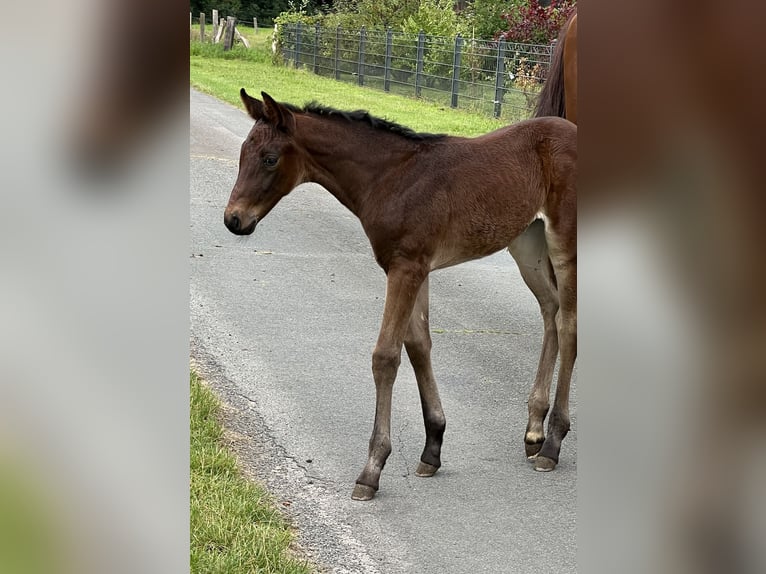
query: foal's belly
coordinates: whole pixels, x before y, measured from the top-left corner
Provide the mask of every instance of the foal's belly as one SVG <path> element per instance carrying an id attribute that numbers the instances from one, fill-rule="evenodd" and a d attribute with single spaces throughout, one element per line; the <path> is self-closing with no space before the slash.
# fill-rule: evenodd
<path id="1" fill-rule="evenodd" d="M 470 227 L 461 234 L 448 234 L 447 239 L 442 241 L 438 244 L 432 257 L 430 266 L 431 270 L 449 267 L 468 261 L 478 259 L 490 255 L 508 247 L 516 237 L 525 231 L 529 224 L 537 218 L 537 213 L 528 220 L 526 218 L 500 224 L 489 222 L 476 228 Z"/>
<path id="2" fill-rule="evenodd" d="M 466 246 L 456 245 L 443 245 L 438 248 L 431 260 L 430 269 L 434 270 L 449 267 L 468 261 L 481 258 L 492 254 L 508 246 L 509 242 L 486 244 L 477 249 L 470 249 Z"/>

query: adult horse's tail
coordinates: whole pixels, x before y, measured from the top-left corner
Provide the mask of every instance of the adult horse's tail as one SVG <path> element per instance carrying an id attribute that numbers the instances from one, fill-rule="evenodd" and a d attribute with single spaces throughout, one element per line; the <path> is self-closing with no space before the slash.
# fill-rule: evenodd
<path id="1" fill-rule="evenodd" d="M 545 84 L 538 97 L 533 117 L 554 116 L 566 118 L 566 111 L 564 65 L 564 51 L 568 29 L 577 12 L 575 10 L 570 16 L 560 31 Z"/>

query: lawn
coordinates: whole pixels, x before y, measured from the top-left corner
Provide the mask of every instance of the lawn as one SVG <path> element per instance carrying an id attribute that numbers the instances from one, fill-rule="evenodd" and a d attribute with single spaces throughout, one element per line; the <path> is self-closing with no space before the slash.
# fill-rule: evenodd
<path id="1" fill-rule="evenodd" d="M 240 46 L 225 54 L 220 46 L 191 42 L 190 69 L 191 86 L 240 107 L 239 90 L 244 86 L 253 96 L 265 91 L 277 100 L 302 105 L 311 101 L 346 110 L 364 109 L 375 115 L 407 126 L 417 131 L 468 136 L 480 135 L 506 125 L 505 121 L 494 119 L 480 113 L 446 107 L 429 101 L 398 95 L 322 77 L 304 70 L 297 70 L 272 63 L 270 31 L 260 29 L 257 35 L 243 27 L 243 33 L 253 42 L 250 50 Z"/>
<path id="2" fill-rule="evenodd" d="M 285 520 L 275 508 L 267 492 L 259 485 L 242 477 L 235 458 L 222 442 L 224 432 L 219 419 L 220 405 L 216 397 L 193 371 L 190 376 L 190 532 L 190 572 L 194 574 L 248 574 L 256 572 L 266 574 L 308 574 L 314 570 L 306 561 L 298 559 L 289 549 L 293 534 Z"/>

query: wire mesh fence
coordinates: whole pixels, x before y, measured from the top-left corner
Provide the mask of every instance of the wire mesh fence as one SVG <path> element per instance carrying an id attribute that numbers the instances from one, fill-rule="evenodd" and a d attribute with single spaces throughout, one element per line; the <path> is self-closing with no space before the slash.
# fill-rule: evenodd
<path id="1" fill-rule="evenodd" d="M 430 36 L 423 33 L 412 35 L 386 30 L 351 30 L 322 28 L 318 25 L 310 27 L 298 23 L 283 26 L 279 48 L 285 61 L 297 68 L 307 69 L 316 74 L 382 90 L 431 100 L 453 108 L 466 108 L 486 113 L 511 122 L 531 117 L 536 98 L 547 76 L 552 52 L 552 45 L 535 45 L 457 37 L 453 38 Z"/>

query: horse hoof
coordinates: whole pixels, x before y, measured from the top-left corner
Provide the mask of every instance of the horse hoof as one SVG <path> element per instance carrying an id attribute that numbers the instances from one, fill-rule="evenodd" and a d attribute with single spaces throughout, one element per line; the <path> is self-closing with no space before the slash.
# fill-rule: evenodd
<path id="1" fill-rule="evenodd" d="M 525 449 L 526 455 L 529 460 L 534 460 L 541 449 L 543 444 L 543 440 L 539 442 L 531 443 L 525 443 Z"/>
<path id="2" fill-rule="evenodd" d="M 366 501 L 371 500 L 374 498 L 376 491 L 373 487 L 366 485 L 357 483 L 354 488 L 351 498 L 358 501 Z"/>
<path id="3" fill-rule="evenodd" d="M 414 474 L 419 477 L 430 477 L 435 474 L 439 467 L 420 461 L 418 466 Z"/>
<path id="4" fill-rule="evenodd" d="M 554 470 L 557 464 L 557 462 L 547 457 L 543 456 L 537 456 L 535 459 L 535 463 L 534 470 L 540 472 L 548 472 Z"/>

